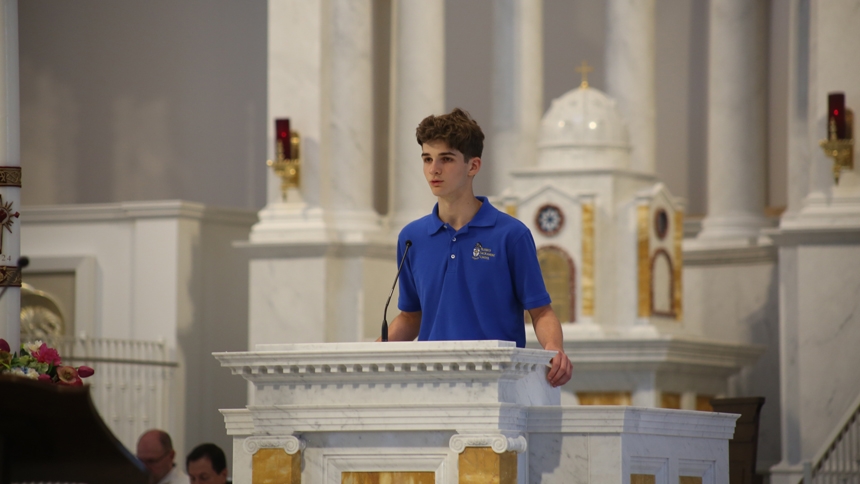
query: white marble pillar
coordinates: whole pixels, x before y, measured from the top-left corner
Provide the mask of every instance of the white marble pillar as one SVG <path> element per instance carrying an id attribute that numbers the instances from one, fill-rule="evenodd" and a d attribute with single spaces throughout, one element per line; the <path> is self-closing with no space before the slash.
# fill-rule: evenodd
<path id="1" fill-rule="evenodd" d="M 444 0 L 395 0 L 393 7 L 393 31 L 391 124 L 392 156 L 392 192 L 390 228 L 395 234 L 408 223 L 429 213 L 435 201 L 423 175 L 420 156 L 421 150 L 416 141 L 415 130 L 422 119 L 431 114 L 443 114 L 445 107 L 445 63 Z"/>
<path id="2" fill-rule="evenodd" d="M 712 0 L 710 6 L 708 128 L 708 210 L 698 239 L 756 239 L 766 222 L 764 215 L 765 199 L 765 176 L 767 136 L 766 100 L 767 44 L 766 3 L 746 0 Z"/>
<path id="3" fill-rule="evenodd" d="M 0 250 L 0 273 L 3 277 L 3 283 L 10 286 L 0 302 L 0 337 L 6 340 L 15 352 L 20 344 L 20 284 L 20 276 L 15 268 L 20 254 L 20 235 L 21 223 L 17 214 L 20 210 L 20 127 L 19 104 L 18 43 L 18 0 L 2 0 L 0 7 L 0 52 L 3 56 L 0 61 L 0 140 L 0 191 L 2 216 L 0 228 L 3 232 Z"/>
<path id="4" fill-rule="evenodd" d="M 630 166 L 633 170 L 648 173 L 654 173 L 656 152 L 656 100 L 655 77 L 655 0 L 608 0 L 607 5 L 606 90 L 609 95 L 617 100 L 619 109 L 629 128 L 632 149 Z"/>
<path id="5" fill-rule="evenodd" d="M 323 145 L 322 106 L 327 84 L 324 67 L 328 54 L 322 41 L 325 29 L 330 29 L 329 19 L 324 17 L 323 0 L 309 0 L 300 2 L 268 1 L 267 147 L 268 159 L 274 159 L 274 119 L 290 118 L 291 129 L 299 131 L 301 138 L 301 190 L 291 190 L 286 203 L 282 199 L 279 177 L 270 169 L 267 176 L 267 206 L 259 212 L 260 221 L 252 229 L 251 240 L 255 242 L 278 242 L 298 239 L 317 240 L 328 236 L 322 208 L 323 180 L 321 173 L 321 149 Z"/>
<path id="6" fill-rule="evenodd" d="M 512 169 L 537 164 L 537 140 L 543 108 L 543 0 L 500 0 L 494 3 L 494 63 L 492 101 L 492 119 L 495 135 L 491 142 L 492 150 L 489 162 L 491 183 L 491 194 L 498 195 L 511 186 L 512 180 L 510 173 Z"/>
<path id="7" fill-rule="evenodd" d="M 324 188 L 324 205 L 331 213 L 332 228 L 343 235 L 379 230 L 379 217 L 372 208 L 373 172 L 373 124 L 371 0 L 333 0 L 331 4 L 331 31 L 327 33 L 331 47 L 330 66 L 331 76 L 329 94 L 323 98 L 324 121 L 328 130 L 329 150 L 324 145 L 321 153 L 325 171 L 323 179 L 329 182 Z"/>
<path id="8" fill-rule="evenodd" d="M 782 218 L 792 218 L 800 211 L 803 199 L 809 191 L 809 180 L 810 146 L 808 138 L 808 94 L 809 70 L 809 9 L 807 0 L 791 0 L 789 8 L 789 51 L 788 104 L 788 137 L 789 149 L 787 155 L 787 206 Z"/>
<path id="9" fill-rule="evenodd" d="M 257 242 L 343 240 L 363 240 L 380 229 L 380 219 L 372 207 L 373 179 L 372 65 L 371 46 L 371 0 L 309 0 L 301 2 L 269 2 L 269 31 L 268 120 L 270 160 L 274 155 L 274 119 L 288 117 L 292 128 L 301 134 L 301 189 L 288 194 L 286 203 L 281 199 L 280 180 L 270 170 L 267 205 L 260 213 L 260 222 L 253 228 L 251 239 Z"/>

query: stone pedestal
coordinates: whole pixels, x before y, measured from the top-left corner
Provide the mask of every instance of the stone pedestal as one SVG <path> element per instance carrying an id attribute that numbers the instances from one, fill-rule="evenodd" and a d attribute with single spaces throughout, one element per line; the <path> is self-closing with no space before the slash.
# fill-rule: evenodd
<path id="1" fill-rule="evenodd" d="M 623 407 L 560 407 L 560 392 L 546 382 L 547 365 L 553 353 L 545 350 L 516 348 L 513 343 L 496 341 L 258 345 L 253 352 L 215 354 L 222 364 L 253 385 L 253 403 L 243 409 L 223 410 L 228 434 L 234 438 L 232 467 L 234 482 L 258 483 L 276 473 L 286 482 L 338 484 L 395 475 L 412 477 L 415 482 L 458 483 L 480 482 L 519 483 L 629 482 L 639 474 L 654 476 L 658 482 L 679 482 L 679 476 L 700 477 L 704 483 L 728 484 L 728 439 L 732 436 L 736 415 Z"/>

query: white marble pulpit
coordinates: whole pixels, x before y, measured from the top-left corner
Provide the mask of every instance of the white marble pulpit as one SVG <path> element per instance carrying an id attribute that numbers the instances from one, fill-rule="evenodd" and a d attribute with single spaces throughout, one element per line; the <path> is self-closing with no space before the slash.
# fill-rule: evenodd
<path id="1" fill-rule="evenodd" d="M 546 382 L 547 365 L 554 352 L 516 347 L 513 343 L 497 341 L 456 341 L 450 342 L 283 344 L 257 345 L 255 351 L 214 354 L 221 364 L 252 383 L 251 402 L 243 409 L 222 410 L 228 434 L 234 439 L 232 470 L 235 483 L 275 482 L 332 484 L 374 482 L 385 474 L 392 482 L 433 483 L 629 483 L 639 475 L 654 476 L 644 482 L 678 483 L 681 476 L 692 478 L 683 482 L 728 484 L 728 442 L 734 431 L 736 415 L 700 412 L 629 407 L 560 406 L 560 392 Z"/>

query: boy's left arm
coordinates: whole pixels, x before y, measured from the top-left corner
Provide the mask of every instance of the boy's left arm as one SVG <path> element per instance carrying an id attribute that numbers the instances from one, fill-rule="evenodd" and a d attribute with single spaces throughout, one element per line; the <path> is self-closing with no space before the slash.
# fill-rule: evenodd
<path id="1" fill-rule="evenodd" d="M 547 350 L 557 351 L 556 356 L 551 359 L 551 368 L 546 377 L 554 388 L 565 384 L 570 380 L 572 372 L 572 364 L 564 351 L 562 330 L 558 318 L 550 305 L 546 305 L 529 310 L 537 338 L 543 348 Z"/>

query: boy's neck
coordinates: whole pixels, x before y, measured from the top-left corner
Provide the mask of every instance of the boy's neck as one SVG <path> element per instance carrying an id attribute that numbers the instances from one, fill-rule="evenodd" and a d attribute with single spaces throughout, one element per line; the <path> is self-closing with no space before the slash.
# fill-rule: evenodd
<path id="1" fill-rule="evenodd" d="M 440 220 L 449 225 L 456 231 L 464 226 L 471 221 L 479 210 L 483 203 L 480 199 L 475 198 L 474 194 L 470 192 L 464 196 L 454 199 L 438 198 L 438 216 Z"/>

